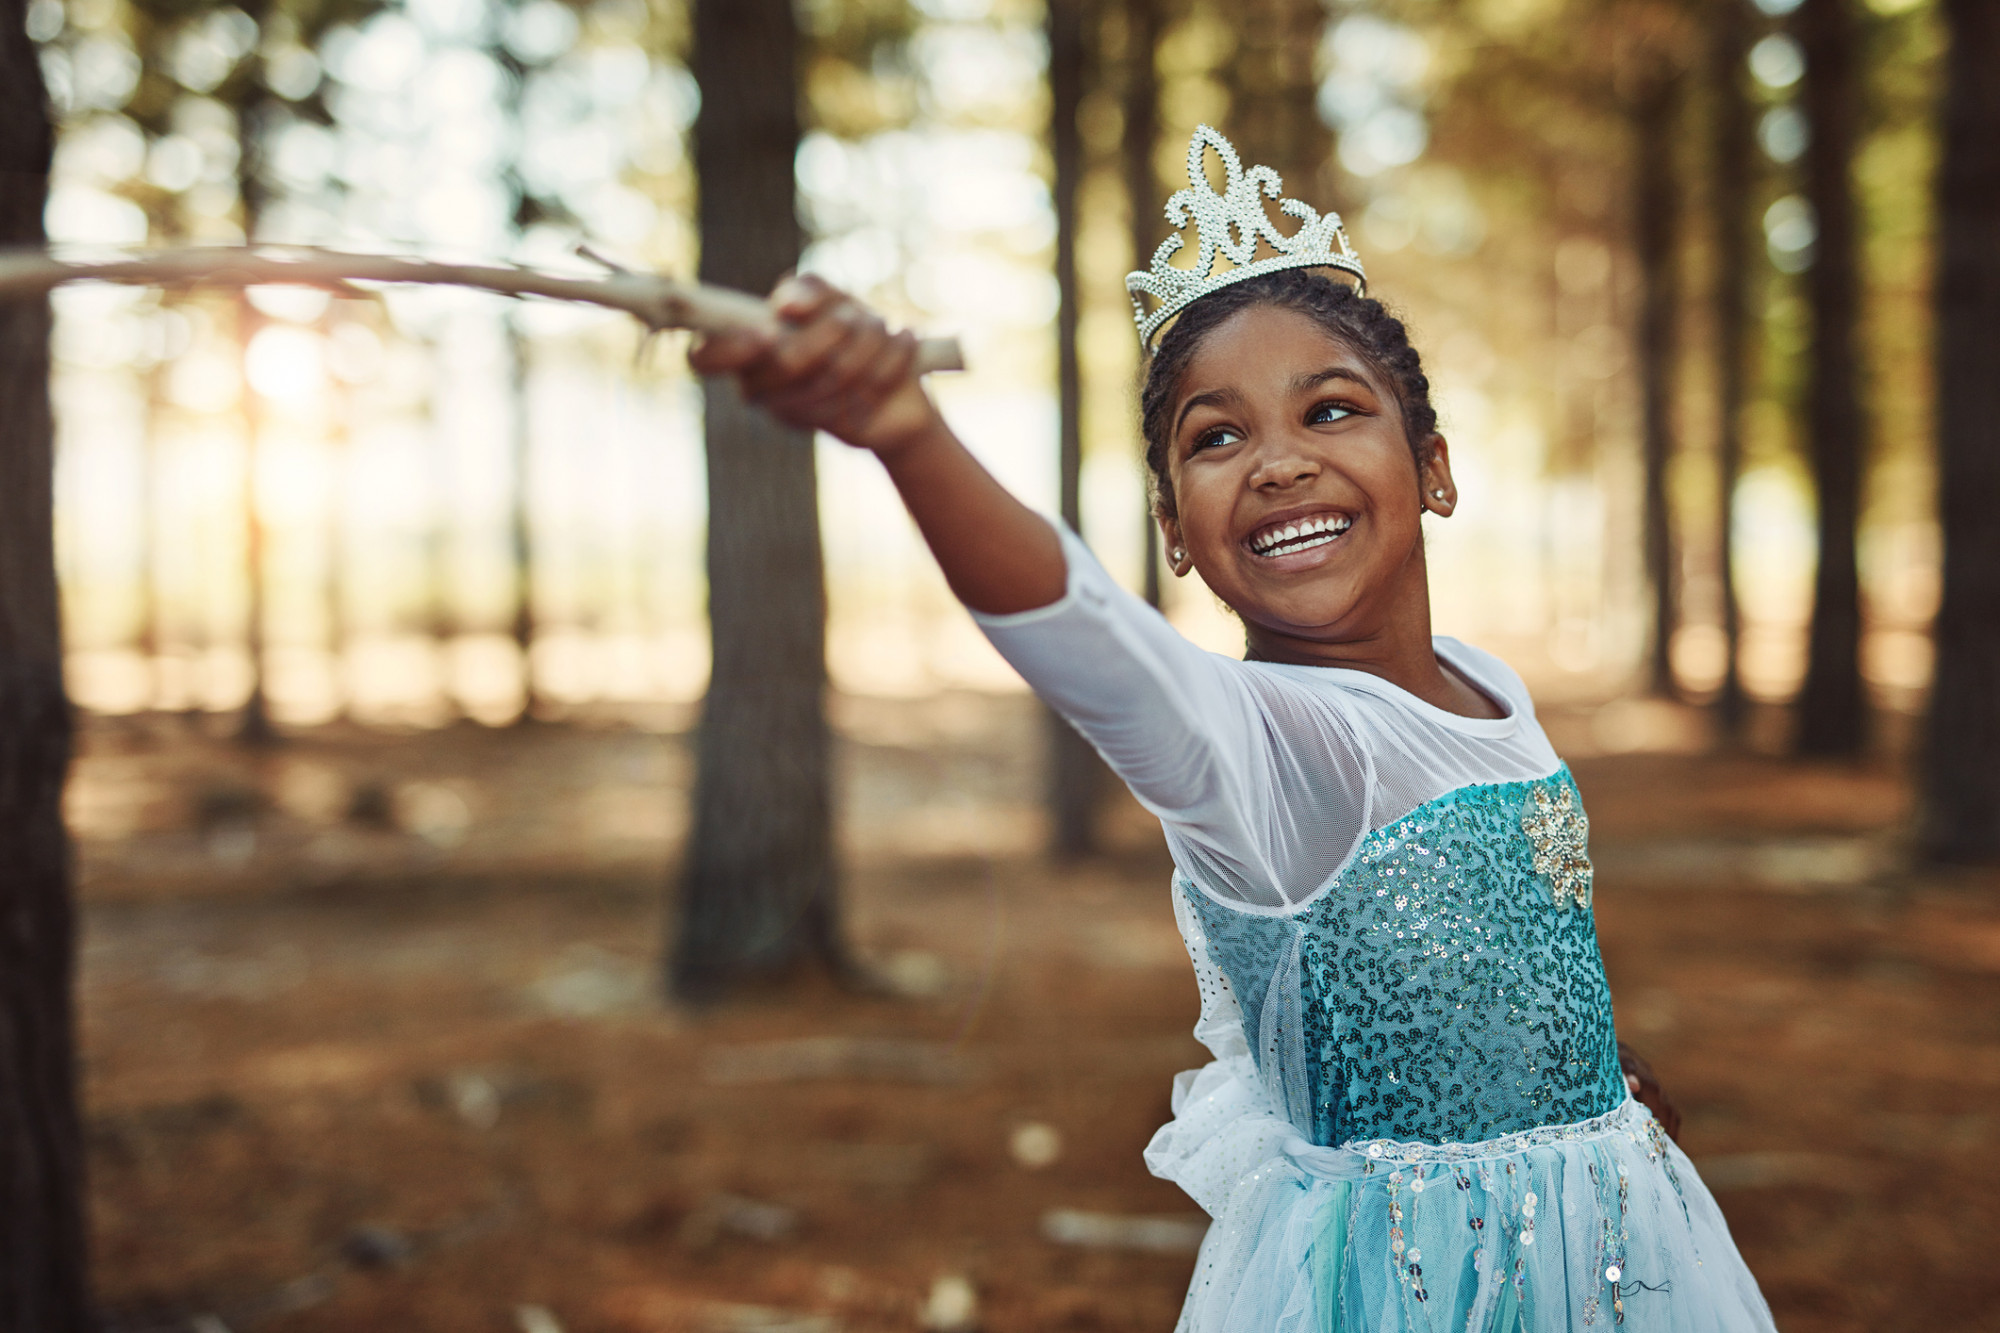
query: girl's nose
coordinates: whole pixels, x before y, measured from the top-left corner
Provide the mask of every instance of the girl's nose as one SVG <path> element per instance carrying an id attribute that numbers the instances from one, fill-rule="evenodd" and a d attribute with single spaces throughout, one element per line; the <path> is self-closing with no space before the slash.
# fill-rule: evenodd
<path id="1" fill-rule="evenodd" d="M 1290 448 L 1285 443 L 1273 442 L 1263 453 L 1252 470 L 1249 481 L 1252 488 L 1262 490 L 1281 490 L 1315 478 L 1320 472 L 1319 464 L 1307 454 Z"/>

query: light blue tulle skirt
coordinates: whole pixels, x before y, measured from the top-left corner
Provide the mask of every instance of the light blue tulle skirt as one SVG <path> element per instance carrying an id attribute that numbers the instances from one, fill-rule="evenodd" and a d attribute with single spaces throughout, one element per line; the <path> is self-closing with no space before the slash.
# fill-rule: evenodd
<path id="1" fill-rule="evenodd" d="M 1599 1328 L 1637 1333 L 1764 1332 L 1773 1328 L 1768 1308 L 1731 1239 L 1724 1219 L 1690 1163 L 1640 1104 L 1630 1100 L 1602 1117 L 1471 1144 L 1430 1145 L 1375 1141 L 1326 1150 L 1296 1140 L 1241 1182 L 1204 1243 L 1180 1326 L 1182 1333 L 1528 1333 Z"/>

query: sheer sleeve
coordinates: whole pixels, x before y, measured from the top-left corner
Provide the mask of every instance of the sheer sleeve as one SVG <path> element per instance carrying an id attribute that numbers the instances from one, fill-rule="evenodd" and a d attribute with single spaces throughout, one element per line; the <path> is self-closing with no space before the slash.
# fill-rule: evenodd
<path id="1" fill-rule="evenodd" d="M 1048 606 L 1006 616 L 974 615 L 992 643 L 1040 695 L 1087 738 L 1148 810 L 1160 817 L 1178 863 L 1197 883 L 1222 896 L 1273 907 L 1300 900 L 1335 874 L 1367 828 L 1371 763 L 1335 700 L 1254 665 L 1202 650 L 1181 636 L 1156 611 L 1115 584 L 1073 532 L 1059 528 L 1068 569 L 1065 596 Z"/>

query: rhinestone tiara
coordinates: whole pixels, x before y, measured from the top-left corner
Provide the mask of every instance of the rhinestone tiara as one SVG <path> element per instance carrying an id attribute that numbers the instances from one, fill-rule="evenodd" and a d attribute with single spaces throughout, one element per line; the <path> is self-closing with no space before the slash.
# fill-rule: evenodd
<path id="1" fill-rule="evenodd" d="M 1168 262 L 1186 243 L 1181 232 L 1167 237 L 1154 253 L 1149 270 L 1129 273 L 1126 280 L 1142 345 L 1149 350 L 1160 327 L 1195 300 L 1232 283 L 1284 269 L 1315 267 L 1337 268 L 1353 275 L 1365 290 L 1366 274 L 1337 213 L 1321 214 L 1300 200 L 1282 197 L 1282 180 L 1272 168 L 1261 164 L 1244 171 L 1235 148 L 1220 132 L 1203 123 L 1192 133 L 1187 156 L 1189 187 L 1174 192 L 1164 208 L 1167 222 L 1184 229 L 1192 218 L 1197 230 L 1199 253 L 1193 267 L 1178 267 Z M 1264 197 L 1279 201 L 1279 211 L 1302 222 L 1293 235 L 1281 235 L 1270 219 Z M 1207 180 L 1204 155 L 1213 148 L 1226 173 L 1225 193 L 1217 194 Z M 1260 260 L 1255 256 L 1260 239 L 1276 253 Z M 1232 266 L 1216 272 L 1218 255 Z M 1154 298 L 1150 311 L 1141 295 Z"/>

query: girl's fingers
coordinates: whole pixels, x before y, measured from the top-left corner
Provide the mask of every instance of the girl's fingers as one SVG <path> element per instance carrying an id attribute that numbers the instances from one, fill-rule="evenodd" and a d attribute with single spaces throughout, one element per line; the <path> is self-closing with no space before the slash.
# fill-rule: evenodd
<path id="1" fill-rule="evenodd" d="M 868 370 L 866 388 L 882 393 L 890 392 L 914 376 L 918 350 L 918 338 L 910 330 L 901 330 L 886 336 L 882 350 Z"/>
<path id="2" fill-rule="evenodd" d="M 688 354 L 690 366 L 698 373 L 704 376 L 739 372 L 771 350 L 773 339 L 768 333 L 746 330 L 738 330 L 704 336 L 691 346 Z"/>
<path id="3" fill-rule="evenodd" d="M 866 327 L 867 318 L 854 303 L 845 302 L 822 308 L 809 322 L 778 337 L 766 359 L 748 367 L 742 376 L 746 393 L 760 399 L 790 395 L 817 377 L 835 354 Z"/>
<path id="4" fill-rule="evenodd" d="M 768 301 L 780 318 L 790 323 L 804 324 L 834 302 L 848 300 L 843 293 L 816 275 L 789 274 L 778 282 Z"/>
<path id="5" fill-rule="evenodd" d="M 887 348 L 889 333 L 880 321 L 872 316 L 852 331 L 851 336 L 835 348 L 813 375 L 802 378 L 801 383 L 781 396 L 803 402 L 831 399 L 845 394 L 868 376 Z"/>
<path id="6" fill-rule="evenodd" d="M 916 353 L 916 337 L 906 331 L 891 334 L 885 330 L 868 361 L 828 396 L 830 413 L 848 422 L 862 422 L 874 414 L 886 400 L 913 379 Z"/>
<path id="7" fill-rule="evenodd" d="M 797 358 L 813 356 L 813 346 L 791 346 L 793 330 L 784 325 L 809 325 L 825 308 L 847 300 L 841 293 L 817 277 L 789 275 L 781 279 L 768 301 L 783 323 L 775 330 L 736 330 L 705 336 L 689 349 L 690 366 L 701 375 L 734 374 L 744 377 L 744 391 L 754 397 L 775 369 L 777 377 L 796 372 Z M 792 364 L 773 362 L 770 369 L 757 367 L 757 362 L 784 349 Z"/>
<path id="8" fill-rule="evenodd" d="M 848 386 L 833 413 L 839 424 L 828 428 L 844 438 L 853 439 L 878 432 L 893 420 L 907 421 L 913 409 L 920 414 L 929 407 L 916 379 L 917 341 L 915 335 L 905 331 L 885 336 L 880 354 L 864 375 Z M 914 395 L 913 399 L 898 406 L 899 397 Z"/>
<path id="9" fill-rule="evenodd" d="M 906 331 L 892 334 L 876 314 L 815 276 L 782 279 L 768 301 L 780 324 L 774 333 L 728 333 L 704 339 L 690 351 L 690 365 L 701 374 L 734 373 L 745 396 L 794 428 L 829 431 L 865 448 L 898 437 L 918 426 L 929 405 L 915 381 L 917 338 Z"/>

